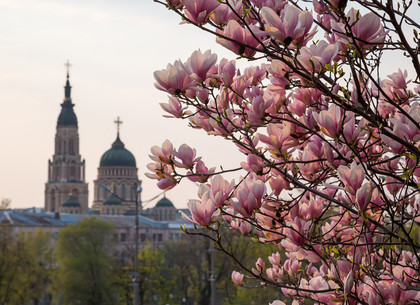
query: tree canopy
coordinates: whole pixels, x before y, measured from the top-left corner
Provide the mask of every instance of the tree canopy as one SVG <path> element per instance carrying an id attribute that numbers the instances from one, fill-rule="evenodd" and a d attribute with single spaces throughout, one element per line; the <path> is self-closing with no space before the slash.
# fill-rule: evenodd
<path id="1" fill-rule="evenodd" d="M 420 302 L 420 247 L 417 228 L 420 221 L 419 169 L 420 120 L 419 87 L 420 77 L 418 24 L 413 1 L 351 1 L 325 0 L 303 1 L 239 0 L 156 0 L 180 16 L 182 23 L 192 24 L 216 37 L 216 42 L 253 64 L 240 70 L 235 60 L 220 59 L 210 51 L 194 51 L 186 61 L 179 60 L 154 73 L 156 88 L 169 94 L 169 101 L 160 105 L 168 116 L 186 120 L 189 126 L 229 141 L 243 154 L 243 160 L 229 169 L 208 166 L 188 144 L 175 146 L 168 140 L 152 149 L 149 177 L 158 180 L 157 185 L 163 189 L 171 189 L 186 179 L 199 183 L 198 198 L 187 203 L 193 217 L 184 218 L 208 230 L 206 235 L 213 240 L 217 248 L 234 257 L 229 248 L 222 245 L 220 228 L 223 223 L 262 244 L 271 243 L 279 248 L 268 257 L 260 258 L 253 267 L 236 260 L 243 270 L 232 274 L 233 281 L 240 285 L 245 283 L 244 276 L 256 278 L 262 283 L 280 288 L 283 294 L 299 304 L 307 300 L 323 304 L 412 304 Z M 407 66 L 389 65 L 388 58 L 408 62 Z M 226 173 L 238 173 L 235 180 L 225 179 Z"/>

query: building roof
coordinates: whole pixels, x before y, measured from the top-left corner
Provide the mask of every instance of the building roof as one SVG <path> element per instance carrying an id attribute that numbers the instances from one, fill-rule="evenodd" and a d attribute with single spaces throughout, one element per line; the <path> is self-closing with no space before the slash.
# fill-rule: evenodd
<path id="1" fill-rule="evenodd" d="M 62 207 L 81 207 L 80 203 L 79 203 L 77 198 L 71 195 L 70 195 L 68 199 L 63 203 Z"/>
<path id="2" fill-rule="evenodd" d="M 67 79 L 65 89 L 65 93 L 64 102 L 61 104 L 62 108 L 59 117 L 58 116 L 57 126 L 76 126 L 77 128 L 78 121 L 77 123 L 77 118 L 73 110 L 74 105 L 71 100 L 71 88 L 69 80 L 69 76 L 67 73 Z"/>
<path id="3" fill-rule="evenodd" d="M 168 198 L 164 197 L 157 202 L 155 207 L 159 208 L 160 207 L 171 207 L 175 208 L 173 204 Z"/>
<path id="4" fill-rule="evenodd" d="M 113 192 L 110 197 L 106 199 L 104 203 L 103 204 L 103 205 L 114 206 L 118 205 L 122 205 L 122 202 Z"/>
<path id="5" fill-rule="evenodd" d="M 67 225 L 76 223 L 87 217 L 97 217 L 107 221 L 113 222 L 117 228 L 134 228 L 135 222 L 135 216 L 113 215 L 101 215 L 79 214 L 55 213 L 48 213 L 18 212 L 11 210 L 0 211 L 0 224 L 6 224 L 15 226 L 46 227 L 63 227 Z M 192 223 L 178 222 L 156 221 L 146 217 L 138 215 L 139 223 L 139 227 L 142 228 L 171 229 L 179 229 L 180 225 L 186 225 L 187 229 L 193 227 Z"/>
<path id="6" fill-rule="evenodd" d="M 113 144 L 111 148 L 102 155 L 100 162 L 100 167 L 136 167 L 136 161 L 132 153 L 125 148 L 123 143 L 117 135 L 117 137 Z"/>

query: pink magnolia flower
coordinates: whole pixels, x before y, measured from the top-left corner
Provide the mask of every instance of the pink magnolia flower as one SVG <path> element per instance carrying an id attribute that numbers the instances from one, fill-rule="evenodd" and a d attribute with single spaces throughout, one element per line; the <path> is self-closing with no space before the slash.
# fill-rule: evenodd
<path id="1" fill-rule="evenodd" d="M 218 36 L 216 39 L 216 42 L 237 54 L 248 58 L 252 57 L 257 51 L 252 48 L 257 48 L 259 45 L 258 39 L 257 41 L 252 34 L 247 28 L 243 28 L 238 22 L 234 20 L 230 20 L 227 25 L 224 29 L 223 35 L 228 38 L 233 39 L 231 40 L 225 39 Z M 250 26 L 252 30 L 255 27 Z M 254 34 L 258 33 L 256 29 Z M 253 47 L 248 49 L 247 46 Z"/>
<path id="2" fill-rule="evenodd" d="M 247 156 L 247 162 L 241 162 L 241 167 L 245 170 L 259 174 L 262 174 L 265 166 L 265 164 L 261 157 L 251 154 Z"/>
<path id="3" fill-rule="evenodd" d="M 170 95 L 168 103 L 160 103 L 160 105 L 162 109 L 170 114 L 172 116 L 164 115 L 164 117 L 173 118 L 181 118 L 183 114 L 183 108 L 178 98 L 171 96 Z"/>
<path id="4" fill-rule="evenodd" d="M 387 33 L 382 26 L 380 18 L 373 13 L 369 13 L 360 18 L 360 12 L 352 7 L 347 14 L 348 22 L 352 27 L 351 29 L 355 38 L 355 42 L 345 35 L 346 31 L 345 25 L 342 23 L 338 23 L 332 19 L 331 26 L 334 33 L 332 39 L 341 44 L 340 49 L 345 52 L 347 49 L 345 44 L 356 44 L 359 48 L 370 49 L 378 45 L 380 46 L 384 43 Z"/>
<path id="5" fill-rule="evenodd" d="M 168 140 L 165 140 L 162 145 L 162 147 L 157 146 L 153 146 L 151 149 L 152 155 L 149 155 L 150 159 L 164 163 L 168 163 L 171 162 L 172 156 L 174 151 L 172 143 Z"/>
<path id="6" fill-rule="evenodd" d="M 220 62 L 218 67 L 219 71 L 218 72 L 222 79 L 225 86 L 228 87 L 233 83 L 234 76 L 236 75 L 236 63 L 234 60 L 228 61 L 227 59 L 223 58 Z"/>
<path id="7" fill-rule="evenodd" d="M 275 174 L 270 178 L 269 183 L 271 188 L 276 196 L 279 196 L 283 189 L 284 190 L 289 190 L 290 188 L 290 184 L 281 174 L 274 170 L 273 173 Z"/>
<path id="8" fill-rule="evenodd" d="M 262 121 L 266 114 L 265 111 L 268 106 L 270 106 L 270 102 L 266 104 L 264 99 L 262 95 L 258 95 L 260 96 L 253 97 L 252 100 L 250 107 L 246 108 L 246 113 L 248 116 L 250 123 L 254 125 L 258 125 L 258 126 L 262 124 Z"/>
<path id="9" fill-rule="evenodd" d="M 344 281 L 344 291 L 343 293 L 345 298 L 347 299 L 349 294 L 350 294 L 354 284 L 354 277 L 353 270 L 350 270 L 350 271 L 346 277 Z"/>
<path id="10" fill-rule="evenodd" d="M 402 153 L 406 148 L 404 145 L 396 141 L 390 137 L 384 134 L 380 134 L 380 138 L 390 151 L 391 151 L 398 154 Z M 402 134 L 396 130 L 394 131 L 400 134 Z"/>
<path id="11" fill-rule="evenodd" d="M 220 4 L 217 0 L 184 0 L 184 8 L 186 16 L 193 22 L 197 24 L 205 24 L 211 12 L 215 10 Z"/>
<path id="12" fill-rule="evenodd" d="M 291 123 L 283 122 L 283 124 L 274 124 L 272 123 L 268 124 L 267 129 L 268 136 L 262 134 L 258 134 L 261 141 L 269 145 L 275 151 L 281 152 L 282 155 L 288 149 L 296 146 L 298 142 L 296 138 L 291 136 L 294 131 L 294 127 Z"/>
<path id="13" fill-rule="evenodd" d="M 256 268 L 252 268 L 252 272 L 256 275 L 261 275 L 265 268 L 265 262 L 261 259 L 263 258 L 258 258 L 258 259 L 255 265 L 256 265 Z"/>
<path id="14" fill-rule="evenodd" d="M 350 166 L 350 168 L 346 166 L 340 165 L 337 170 L 338 175 L 342 182 L 344 183 L 346 190 L 348 190 L 351 195 L 356 195 L 357 190 L 360 188 L 363 182 L 365 176 L 364 171 L 362 164 L 357 165 L 355 161 L 353 161 L 353 162 Z"/>
<path id="15" fill-rule="evenodd" d="M 356 42 L 359 47 L 367 46 L 378 45 L 382 44 L 385 40 L 386 32 L 383 28 L 380 17 L 373 13 L 372 12 L 365 15 L 358 20 L 357 19 L 358 12 L 352 8 L 347 15 L 351 18 L 349 22 L 351 24 L 355 23 L 352 27 L 352 31 L 355 37 L 359 40 Z"/>
<path id="16" fill-rule="evenodd" d="M 183 7 L 184 3 L 183 5 L 183 0 L 167 0 L 168 5 L 173 8 L 179 9 Z"/>
<path id="17" fill-rule="evenodd" d="M 373 189 L 372 184 L 371 182 L 366 182 L 368 183 L 363 184 L 363 186 L 357 190 L 356 195 L 356 204 L 360 210 L 361 211 L 365 211 L 367 208 L 372 198 Z"/>
<path id="18" fill-rule="evenodd" d="M 200 200 L 190 200 L 187 204 L 188 208 L 192 215 L 192 219 L 183 213 L 182 212 L 182 217 L 186 220 L 190 222 L 194 223 L 198 225 L 205 226 L 209 225 L 211 222 L 216 209 L 213 200 L 209 197 L 208 193 L 205 193 Z"/>
<path id="19" fill-rule="evenodd" d="M 243 274 L 237 271 L 233 271 L 231 276 L 232 278 L 233 283 L 235 283 L 237 285 L 241 285 L 243 280 L 244 276 Z"/>
<path id="20" fill-rule="evenodd" d="M 302 46 L 306 44 L 308 40 L 314 36 L 316 32 L 316 29 L 309 33 L 312 26 L 313 20 L 311 13 L 307 11 L 303 11 L 292 5 L 287 5 L 285 9 L 282 10 L 280 16 L 272 9 L 268 7 L 263 7 L 261 10 L 261 14 L 267 25 L 265 30 L 275 38 L 281 41 L 286 45 L 292 44 L 296 46 L 298 45 Z"/>
<path id="21" fill-rule="evenodd" d="M 186 173 L 190 176 L 188 176 L 188 179 L 194 182 L 196 182 L 205 183 L 215 171 L 215 167 L 209 169 L 207 168 L 202 160 L 198 160 L 196 164 L 195 165 L 195 172 L 189 171 Z"/>
<path id="22" fill-rule="evenodd" d="M 235 185 L 235 181 L 233 179 L 230 183 L 226 180 L 220 175 L 215 175 L 212 179 L 210 183 L 210 191 L 213 197 L 215 204 L 216 207 L 221 207 L 226 201 L 230 196 L 233 190 Z"/>
<path id="23" fill-rule="evenodd" d="M 174 160 L 174 164 L 179 167 L 184 168 L 192 169 L 195 163 L 201 159 L 201 157 L 196 157 L 196 150 L 190 147 L 186 144 L 182 144 L 179 148 L 178 151 L 173 151 L 174 157 L 175 156 L 181 160 L 181 162 Z"/>
<path id="24" fill-rule="evenodd" d="M 305 47 L 301 48 L 301 52 L 297 57 L 298 61 L 310 72 L 314 72 L 319 73 L 325 71 L 325 65 L 330 64 L 333 59 L 337 56 L 339 49 L 338 44 L 330 44 L 323 40 L 322 40 L 315 44 L 314 44 L 309 47 Z"/>
<path id="25" fill-rule="evenodd" d="M 256 7 L 260 8 L 264 7 L 268 7 L 274 10 L 275 11 L 279 11 L 283 9 L 287 3 L 287 1 L 285 0 L 253 0 L 249 2 L 253 3 Z"/>
<path id="26" fill-rule="evenodd" d="M 214 67 L 217 59 L 217 55 L 215 53 L 211 53 L 211 50 L 207 50 L 207 51 L 203 53 L 199 50 L 195 50 L 192 54 L 184 66 L 186 71 L 189 73 L 189 77 L 193 79 L 198 82 L 203 82 L 207 79 L 209 71 Z"/>
<path id="27" fill-rule="evenodd" d="M 280 252 L 275 252 L 277 253 L 274 253 L 270 256 L 268 258 L 270 263 L 274 266 L 280 266 L 281 264 L 281 257 L 279 253 Z"/>
<path id="28" fill-rule="evenodd" d="M 233 209 L 245 217 L 249 217 L 253 214 L 254 210 L 260 208 L 262 203 L 262 199 L 265 193 L 266 189 L 264 182 L 258 180 L 244 179 L 235 192 L 235 195 L 239 202 L 232 205 Z"/>
<path id="29" fill-rule="evenodd" d="M 160 90 L 167 92 L 172 95 L 178 95 L 182 93 L 191 88 L 193 84 L 191 79 L 190 79 L 188 74 L 183 67 L 182 63 L 179 61 L 175 61 L 174 65 L 168 64 L 166 69 L 154 72 L 154 77 L 156 81 L 155 83 L 155 87 Z"/>
<path id="30" fill-rule="evenodd" d="M 223 25 L 227 24 L 229 20 L 238 20 L 237 13 L 240 17 L 242 13 L 242 6 L 243 8 L 242 0 L 227 0 L 227 1 L 233 8 L 233 12 L 232 10 L 228 5 L 223 3 L 218 6 L 213 12 L 210 16 L 211 21 L 218 25 Z"/>
<path id="31" fill-rule="evenodd" d="M 239 229 L 241 233 L 241 234 L 246 235 L 253 231 L 253 226 L 247 221 L 245 221 L 241 220 L 240 223 Z"/>
<path id="32" fill-rule="evenodd" d="M 339 135 L 342 127 L 343 112 L 341 108 L 335 104 L 331 104 L 328 110 L 324 110 L 319 113 L 315 113 L 313 114 L 320 127 L 322 132 L 329 137 L 334 138 Z"/>
<path id="33" fill-rule="evenodd" d="M 363 137 L 366 133 L 367 132 L 362 129 L 365 127 L 366 121 L 365 119 L 361 119 L 357 125 L 356 127 L 355 117 L 354 113 L 350 113 L 347 117 L 345 122 L 343 126 L 343 135 L 345 139 L 348 143 L 355 143 L 358 139 L 359 138 Z"/>
<path id="34" fill-rule="evenodd" d="M 157 183 L 157 185 L 158 187 L 163 190 L 169 190 L 176 186 L 176 184 L 177 184 L 175 179 L 171 177 L 167 177 L 162 179 Z"/>

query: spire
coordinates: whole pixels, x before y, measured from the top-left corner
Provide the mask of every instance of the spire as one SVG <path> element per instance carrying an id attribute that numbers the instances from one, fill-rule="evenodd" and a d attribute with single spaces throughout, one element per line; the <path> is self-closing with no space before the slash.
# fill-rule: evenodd
<path id="1" fill-rule="evenodd" d="M 57 126 L 77 126 L 77 118 L 73 110 L 74 105 L 71 100 L 71 88 L 69 80 L 69 70 L 71 66 L 71 65 L 68 60 L 67 61 L 64 65 L 66 66 L 67 70 L 66 76 L 67 76 L 66 84 L 65 89 L 65 94 L 64 101 L 61 105 L 62 107 L 61 112 L 58 119 Z"/>
<path id="2" fill-rule="evenodd" d="M 66 99 L 70 99 L 71 97 L 71 88 L 69 80 L 69 70 L 71 66 L 71 63 L 70 65 L 69 60 L 67 60 L 67 61 L 64 65 L 66 66 L 67 70 L 67 77 L 65 89 L 65 97 Z"/>

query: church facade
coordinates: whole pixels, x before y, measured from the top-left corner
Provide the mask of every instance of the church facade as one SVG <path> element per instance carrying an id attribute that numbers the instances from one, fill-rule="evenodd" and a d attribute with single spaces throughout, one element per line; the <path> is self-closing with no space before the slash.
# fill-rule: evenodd
<path id="1" fill-rule="evenodd" d="M 135 212 L 137 199 L 141 203 L 140 192 L 138 192 L 141 182 L 138 178 L 138 169 L 136 165 L 136 161 L 134 156 L 130 151 L 126 149 L 124 144 L 121 140 L 119 127 L 122 122 L 118 117 L 115 122 L 117 125 L 117 136 L 110 149 L 103 154 L 100 160 L 97 179 L 94 182 L 94 198 L 92 210 L 97 211 L 101 214 L 119 215 L 128 214 Z M 141 206 L 139 206 L 139 213 L 141 210 Z"/>
<path id="2" fill-rule="evenodd" d="M 56 129 L 54 154 L 51 160 L 48 161 L 48 180 L 45 185 L 45 211 L 50 212 L 63 212 L 86 213 L 88 210 L 88 185 L 85 180 L 85 160 L 83 160 L 79 152 L 79 144 L 78 123 L 76 115 L 73 109 L 74 105 L 71 98 L 71 88 L 69 78 L 69 72 L 67 69 L 67 80 L 66 80 L 64 101 L 61 105 L 61 111 L 58 118 Z"/>

